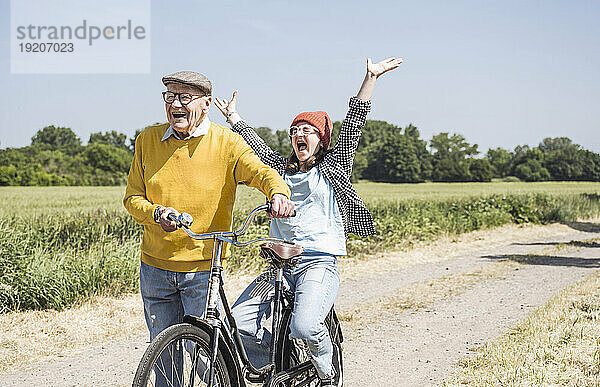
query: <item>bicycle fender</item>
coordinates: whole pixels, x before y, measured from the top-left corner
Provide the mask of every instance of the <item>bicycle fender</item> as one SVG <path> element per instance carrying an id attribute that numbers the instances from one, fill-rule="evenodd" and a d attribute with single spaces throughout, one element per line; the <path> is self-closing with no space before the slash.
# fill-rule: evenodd
<path id="1" fill-rule="evenodd" d="M 233 379 L 237 381 L 237 386 L 246 387 L 246 384 L 238 361 L 233 352 L 234 344 L 230 333 L 225 326 L 221 324 L 221 335 L 222 340 L 219 340 L 219 349 L 223 355 L 224 359 L 232 371 L 233 369 Z M 190 315 L 185 315 L 183 318 L 183 322 L 193 325 L 201 329 L 211 336 L 213 331 L 212 325 L 205 319 Z"/>

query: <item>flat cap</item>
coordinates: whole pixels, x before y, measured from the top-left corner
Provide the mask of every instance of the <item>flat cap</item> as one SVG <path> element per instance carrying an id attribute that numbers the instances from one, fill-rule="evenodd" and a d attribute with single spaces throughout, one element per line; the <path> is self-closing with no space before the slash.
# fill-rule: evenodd
<path id="1" fill-rule="evenodd" d="M 165 86 L 170 83 L 178 83 L 198 88 L 206 95 L 208 96 L 212 95 L 212 86 L 210 81 L 207 77 L 202 74 L 196 72 L 190 71 L 180 71 L 169 75 L 165 75 L 162 79 L 162 81 Z"/>

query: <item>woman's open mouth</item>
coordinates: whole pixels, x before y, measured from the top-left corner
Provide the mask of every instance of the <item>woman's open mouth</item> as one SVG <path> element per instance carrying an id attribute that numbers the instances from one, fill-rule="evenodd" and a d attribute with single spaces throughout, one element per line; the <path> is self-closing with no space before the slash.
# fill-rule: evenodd
<path id="1" fill-rule="evenodd" d="M 297 146 L 298 151 L 302 151 L 307 150 L 308 146 L 307 145 L 304 141 L 300 140 L 298 140 L 296 144 Z"/>

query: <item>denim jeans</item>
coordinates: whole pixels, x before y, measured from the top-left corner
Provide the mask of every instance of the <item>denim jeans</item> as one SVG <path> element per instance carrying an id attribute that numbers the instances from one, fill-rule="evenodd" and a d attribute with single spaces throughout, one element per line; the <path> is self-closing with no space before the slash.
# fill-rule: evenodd
<path id="1" fill-rule="evenodd" d="M 205 314 L 206 296 L 210 271 L 194 272 L 175 272 L 156 268 L 141 262 L 140 271 L 140 287 L 144 308 L 145 320 L 150 333 L 151 341 L 161 332 L 168 327 L 183 322 L 183 315 L 192 315 L 201 317 Z M 168 374 L 173 371 L 181 373 L 183 353 L 174 353 L 175 366 L 171 368 L 171 361 L 170 356 L 164 356 L 161 363 L 163 368 L 161 372 L 155 371 L 157 378 L 155 386 L 172 385 L 163 379 L 163 377 L 170 378 L 174 375 Z"/>
<path id="2" fill-rule="evenodd" d="M 202 317 L 205 311 L 207 287 L 210 276 L 210 271 L 194 272 L 175 272 L 156 268 L 141 262 L 140 271 L 140 288 L 144 306 L 145 320 L 150 333 L 151 341 L 163 330 L 172 325 L 182 322 L 184 315 L 191 315 Z"/>
<path id="3" fill-rule="evenodd" d="M 332 374 L 332 360 L 333 348 L 329 333 L 324 323 L 325 318 L 332 307 L 338 291 L 340 281 L 336 257 L 331 255 L 310 255 L 306 254 L 301 257 L 298 266 L 284 269 L 284 278 L 286 284 L 295 295 L 292 317 L 290 324 L 291 337 L 305 340 L 308 345 L 313 362 L 320 377 L 324 378 Z M 265 326 L 265 322 L 272 315 L 272 299 L 274 295 L 274 278 L 266 273 L 262 274 L 249 285 L 234 304 L 232 312 L 241 335 L 248 356 L 253 365 L 259 368 L 265 366 L 269 361 L 269 347 L 271 339 L 270 327 Z"/>

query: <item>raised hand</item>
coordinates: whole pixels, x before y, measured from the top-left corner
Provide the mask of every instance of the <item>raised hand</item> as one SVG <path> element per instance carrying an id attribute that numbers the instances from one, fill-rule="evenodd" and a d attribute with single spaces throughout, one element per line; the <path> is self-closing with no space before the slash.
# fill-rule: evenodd
<path id="1" fill-rule="evenodd" d="M 397 68 L 403 62 L 403 58 L 396 58 L 392 57 L 377 63 L 373 64 L 370 58 L 367 58 L 367 73 L 377 78 L 384 73 Z"/>
<path id="2" fill-rule="evenodd" d="M 237 113 L 236 109 L 237 91 L 234 91 L 231 100 L 229 101 L 226 99 L 221 99 L 217 97 L 215 99 L 215 104 L 217 107 L 228 120 L 233 114 Z"/>
<path id="3" fill-rule="evenodd" d="M 365 77 L 357 95 L 357 98 L 364 101 L 370 100 L 374 86 L 378 77 L 385 73 L 398 67 L 403 62 L 403 58 L 396 58 L 392 57 L 377 63 L 373 64 L 370 58 L 367 58 L 367 71 Z"/>

